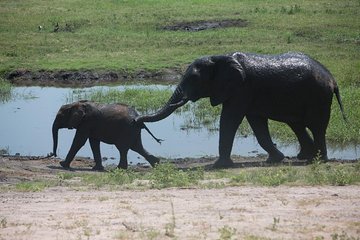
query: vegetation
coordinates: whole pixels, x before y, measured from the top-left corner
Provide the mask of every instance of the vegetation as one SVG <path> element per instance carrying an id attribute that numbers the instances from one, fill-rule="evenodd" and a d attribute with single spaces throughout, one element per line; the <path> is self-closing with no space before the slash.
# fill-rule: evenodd
<path id="1" fill-rule="evenodd" d="M 127 188 L 143 189 L 154 188 L 160 189 L 174 187 L 222 188 L 228 186 L 240 186 L 244 185 L 265 186 L 276 186 L 283 185 L 296 186 L 331 185 L 338 186 L 360 184 L 360 162 L 347 164 L 331 163 L 322 164 L 315 160 L 313 164 L 306 166 L 295 166 L 287 165 L 272 167 L 258 167 L 242 169 L 231 169 L 210 171 L 206 171 L 202 168 L 179 169 L 172 164 L 167 162 L 162 163 L 150 171 L 138 171 L 134 169 L 125 170 L 117 169 L 110 170 L 109 172 L 87 173 L 80 173 L 73 172 L 59 173 L 55 179 L 49 180 L 36 180 L 28 182 L 23 182 L 16 184 L 15 188 L 19 191 L 41 191 L 45 188 L 55 186 L 68 186 L 76 188 L 80 188 L 87 186 L 86 188 L 108 188 L 112 189 Z"/>
<path id="2" fill-rule="evenodd" d="M 73 90 L 67 98 L 69 103 L 70 102 L 86 99 L 103 103 L 117 103 L 119 102 L 126 103 L 131 106 L 136 106 L 136 110 L 143 113 L 154 111 L 162 106 L 166 102 L 173 92 L 170 87 L 166 87 L 162 89 L 149 87 L 141 87 L 140 85 L 134 89 L 134 86 L 128 86 L 123 90 L 119 90 L 111 88 L 101 88 L 98 90 Z"/>
<path id="3" fill-rule="evenodd" d="M 234 51 L 265 53 L 277 53 L 291 51 L 303 51 L 321 62 L 333 73 L 339 84 L 349 123 L 345 124 L 335 103 L 333 109 L 327 137 L 330 141 L 340 144 L 360 141 L 360 109 L 352 107 L 359 105 L 360 93 L 359 87 L 360 71 L 360 42 L 358 14 L 360 7 L 359 1 L 353 0 L 340 1 L 332 0 L 312 1 L 308 0 L 286 1 L 224 1 L 220 4 L 214 0 L 198 1 L 90 1 L 70 1 L 62 0 L 54 2 L 44 1 L 40 3 L 32 0 L 19 2 L 6 0 L 1 2 L 0 41 L 2 48 L 0 52 L 0 74 L 5 74 L 15 69 L 46 70 L 81 69 L 108 69 L 124 71 L 135 71 L 141 69 L 151 71 L 166 68 L 183 68 L 199 56 L 226 53 Z M 244 27 L 232 27 L 193 32 L 164 30 L 163 27 L 171 24 L 203 20 L 224 20 L 227 19 L 244 19 L 248 24 Z M 188 127 L 195 127 L 200 124 L 206 124 L 210 129 L 216 128 L 216 124 L 219 108 L 212 109 L 206 100 L 188 108 L 196 113 L 189 117 Z M 283 123 L 271 122 L 271 133 L 284 141 L 294 140 L 295 136 Z M 124 95 L 128 101 L 142 111 L 148 111 L 148 103 L 141 103 L 145 98 L 137 98 L 138 94 L 134 94 L 136 100 L 129 99 L 129 95 Z M 152 93 L 143 92 L 139 95 L 146 95 L 152 99 L 151 103 L 157 104 L 165 102 L 168 92 L 159 97 L 160 92 Z M 250 129 L 245 122 L 240 130 L 241 134 L 250 134 Z M 104 97 L 102 92 L 96 99 Z M 108 93 L 112 99 L 115 93 Z"/>
<path id="4" fill-rule="evenodd" d="M 10 83 L 2 78 L 0 78 L 0 103 L 8 101 L 11 97 L 11 93 L 12 87 Z"/>
<path id="5" fill-rule="evenodd" d="M 314 2 L 310 0 L 284 1 L 255 1 L 249 0 L 239 1 L 227 0 L 219 4 L 216 0 L 176 1 L 83 1 L 44 1 L 40 3 L 34 0 L 17 2 L 6 0 L 1 2 L 0 41 L 2 48 L 0 58 L 2 63 L 0 71 L 5 72 L 17 68 L 40 69 L 117 69 L 121 70 L 158 69 L 169 67 L 180 67 L 203 55 L 220 54 L 238 50 L 242 51 L 264 53 L 274 53 L 290 51 L 302 51 L 308 53 L 330 68 L 336 77 L 348 85 L 358 80 L 359 74 L 359 32 L 360 24 L 357 20 L 360 7 L 358 0 L 335 1 L 322 0 Z M 225 19 L 245 19 L 249 24 L 242 28 L 227 28 L 197 32 L 175 31 L 166 31 L 161 28 L 169 24 L 202 20 L 222 20 Z"/>

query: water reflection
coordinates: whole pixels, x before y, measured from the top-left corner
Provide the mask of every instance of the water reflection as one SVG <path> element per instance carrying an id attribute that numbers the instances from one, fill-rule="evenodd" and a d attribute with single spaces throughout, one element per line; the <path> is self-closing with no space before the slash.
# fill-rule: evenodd
<path id="1" fill-rule="evenodd" d="M 55 88 L 49 87 L 45 88 L 35 87 L 19 87 L 14 89 L 15 99 L 4 103 L 0 103 L 0 114 L 1 118 L 0 131 L 0 149 L 9 149 L 10 154 L 31 155 L 45 155 L 52 151 L 52 144 L 51 125 L 60 106 L 68 102 L 68 98 L 70 94 L 74 89 L 66 88 Z M 166 140 L 160 145 L 155 142 L 146 131 L 142 131 L 143 142 L 144 146 L 148 151 L 157 156 L 173 158 L 211 156 L 218 156 L 218 131 L 209 131 L 205 128 L 201 128 L 188 130 L 182 130 L 182 126 L 185 121 L 184 116 L 174 115 L 174 114 L 159 122 L 153 123 L 147 123 L 147 125 L 156 136 Z M 245 156 L 252 156 L 265 153 L 258 144 L 255 138 L 251 136 L 246 138 L 237 137 L 234 143 L 233 154 Z M 58 154 L 61 159 L 65 157 L 71 145 L 75 130 L 63 129 L 59 131 L 59 141 Z M 332 150 L 331 145 L 328 154 L 330 158 L 355 159 L 360 157 L 356 146 L 351 146 L 341 149 L 337 148 Z M 101 148 L 102 156 L 111 159 L 105 163 L 117 163 L 119 158 L 119 154 L 117 150 L 113 145 L 109 145 L 102 143 Z M 290 156 L 295 156 L 297 152 L 297 144 L 290 144 L 285 146 L 278 146 L 285 155 Z M 134 164 L 145 161 L 142 157 L 136 153 L 129 151 L 128 160 Z M 90 147 L 87 142 L 77 155 L 85 157 L 92 157 Z M 166 87 L 162 86 L 144 86 L 151 88 L 155 87 L 159 88 Z M 110 88 L 124 89 L 123 86 Z"/>

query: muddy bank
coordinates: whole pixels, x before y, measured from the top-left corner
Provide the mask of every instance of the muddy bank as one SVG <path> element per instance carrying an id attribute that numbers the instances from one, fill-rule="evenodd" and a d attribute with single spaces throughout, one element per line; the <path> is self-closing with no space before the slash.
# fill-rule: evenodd
<path id="1" fill-rule="evenodd" d="M 181 77 L 182 70 L 178 69 L 166 69 L 155 71 L 138 70 L 134 72 L 105 70 L 36 70 L 18 69 L 13 71 L 12 71 L 6 75 L 6 79 L 16 86 L 48 86 L 71 87 L 86 87 L 107 84 L 119 84 L 134 81 L 148 81 L 154 83 L 177 83 Z"/>
<path id="2" fill-rule="evenodd" d="M 247 20 L 239 19 L 226 19 L 224 20 L 204 20 L 188 22 L 180 22 L 165 26 L 160 28 L 160 29 L 164 30 L 173 31 L 185 31 L 194 32 L 212 29 L 222 28 L 233 27 L 245 27 L 249 24 Z"/>
<path id="3" fill-rule="evenodd" d="M 3 184 L 12 184 L 23 181 L 28 181 L 46 178 L 57 178 L 57 173 L 68 172 L 69 171 L 62 168 L 59 163 L 62 159 L 53 157 L 39 156 L 2 155 L 0 155 L 0 186 Z M 169 162 L 175 165 L 179 169 L 187 170 L 196 167 L 202 167 L 207 171 L 212 171 L 214 162 L 218 159 L 215 157 L 200 157 L 198 158 L 180 158 L 161 160 L 162 163 Z M 277 165 L 265 163 L 266 156 L 259 155 L 255 157 L 232 156 L 234 163 L 233 170 L 242 168 L 265 167 L 275 166 Z M 75 158 L 71 165 L 71 172 L 82 172 L 97 173 L 91 169 L 95 165 L 94 160 L 88 157 L 75 157 Z M 290 164 L 293 166 L 303 166 L 307 165 L 306 161 L 293 158 L 287 158 L 282 162 L 286 165 Z M 143 162 L 135 165 L 130 164 L 130 168 L 136 171 L 142 171 L 150 168 L 148 163 Z M 334 163 L 349 164 L 357 162 L 359 160 L 348 160 L 332 159 L 328 162 Z M 116 168 L 116 165 L 108 165 L 105 169 L 110 170 Z"/>

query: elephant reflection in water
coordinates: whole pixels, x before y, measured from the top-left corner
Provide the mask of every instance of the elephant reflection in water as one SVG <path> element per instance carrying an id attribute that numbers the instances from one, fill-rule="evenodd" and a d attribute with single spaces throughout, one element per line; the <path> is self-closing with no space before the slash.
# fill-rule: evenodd
<path id="1" fill-rule="evenodd" d="M 53 135 L 53 151 L 52 155 L 56 156 L 58 141 L 58 130 L 62 128 L 76 129 L 76 133 L 69 151 L 64 161 L 60 162 L 61 166 L 67 169 L 72 161 L 76 154 L 85 143 L 89 139 L 95 162 L 94 170 L 103 170 L 102 160 L 100 150 L 100 142 L 104 142 L 110 144 L 114 144 L 120 152 L 120 161 L 117 168 L 127 169 L 128 165 L 127 158 L 128 150 L 130 149 L 142 155 L 153 167 L 160 162 L 158 158 L 148 153 L 143 147 L 141 137 L 141 129 L 145 128 L 157 142 L 163 141 L 155 137 L 144 124 L 134 124 L 134 120 L 139 114 L 132 108 L 124 104 L 102 104 L 89 101 L 80 101 L 64 105 L 59 110 L 53 123 L 52 131 Z"/>
<path id="2" fill-rule="evenodd" d="M 332 99 L 335 94 L 344 118 L 345 117 L 337 84 L 330 72 L 319 62 L 302 53 L 288 53 L 277 55 L 265 55 L 237 52 L 227 55 L 203 57 L 194 61 L 188 68 L 173 94 L 166 104 L 156 113 L 137 117 L 136 122 L 140 124 L 144 122 L 152 122 L 162 120 L 190 100 L 194 102 L 201 98 L 209 97 L 212 106 L 222 104 L 220 123 L 219 150 L 219 159 L 215 162 L 214 167 L 230 167 L 234 164 L 230 157 L 235 134 L 244 117 L 246 117 L 260 145 L 268 154 L 267 162 L 273 163 L 282 161 L 285 157 L 275 146 L 270 136 L 268 126 L 268 119 L 284 122 L 293 130 L 300 144 L 300 151 L 297 157 L 311 161 L 319 151 L 322 159 L 327 160 L 327 151 L 325 137 L 327 127 L 329 122 Z M 311 131 L 312 137 L 308 134 L 307 128 Z"/>

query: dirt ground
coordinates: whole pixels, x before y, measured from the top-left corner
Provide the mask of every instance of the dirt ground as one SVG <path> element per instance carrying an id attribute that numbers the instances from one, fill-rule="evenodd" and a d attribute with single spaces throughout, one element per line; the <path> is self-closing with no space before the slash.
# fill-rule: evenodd
<path id="1" fill-rule="evenodd" d="M 37 179 L 52 179 L 65 170 L 58 167 L 58 159 L 33 159 L 17 157 L 0 157 L 0 239 L 197 239 L 360 239 L 360 186 L 272 187 L 257 187 L 253 186 L 231 187 L 216 189 L 184 188 L 137 190 L 107 190 L 81 189 L 61 186 L 49 188 L 39 192 L 20 192 L 9 188 L 17 183 Z M 75 161 L 73 166 L 76 172 L 90 171 L 92 161 Z M 199 159 L 200 164 L 211 164 L 211 159 Z M 256 164 L 259 159 L 244 159 Z M 185 167 L 185 161 L 179 161 L 179 167 Z"/>

